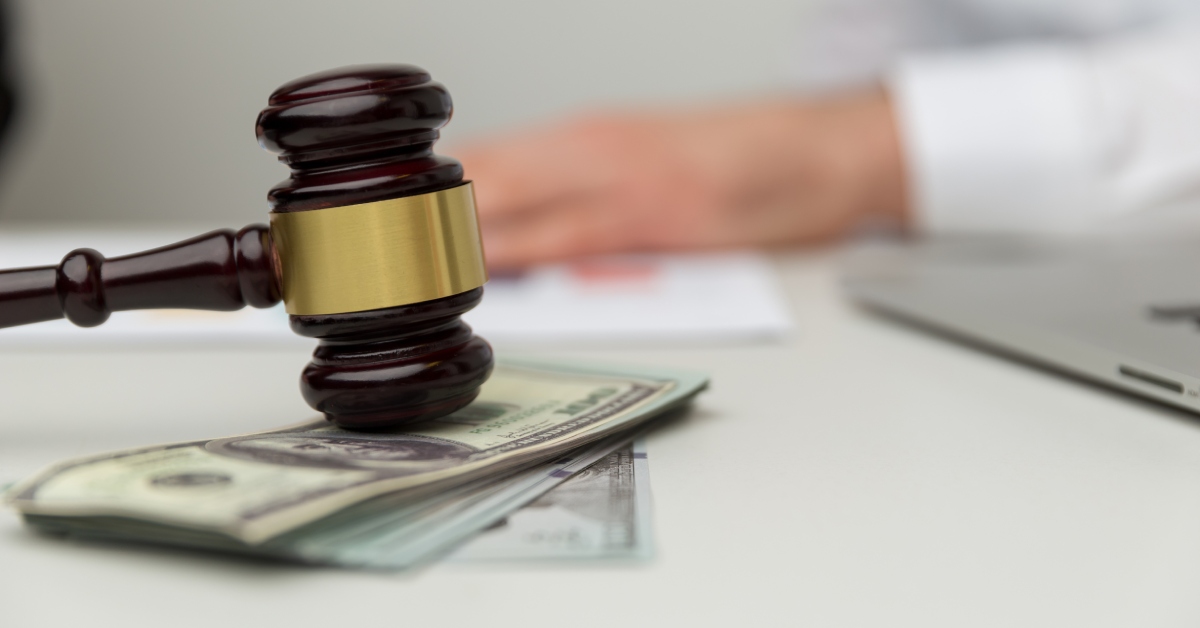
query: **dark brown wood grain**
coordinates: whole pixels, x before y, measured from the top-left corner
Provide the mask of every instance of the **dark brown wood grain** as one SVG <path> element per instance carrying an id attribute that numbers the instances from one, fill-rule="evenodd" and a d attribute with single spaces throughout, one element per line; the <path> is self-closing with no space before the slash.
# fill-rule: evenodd
<path id="1" fill-rule="evenodd" d="M 292 329 L 298 333 L 322 339 L 301 376 L 301 392 L 308 403 L 340 425 L 355 429 L 379 429 L 441 416 L 469 404 L 491 372 L 493 360 L 491 348 L 460 319 L 461 315 L 479 303 L 483 290 L 479 288 L 467 292 L 418 304 L 364 312 L 318 316 L 291 316 Z"/>
<path id="2" fill-rule="evenodd" d="M 109 259 L 93 249 L 78 249 L 67 254 L 57 266 L 0 271 L 0 328 L 64 318 L 84 328 L 104 323 L 112 312 L 143 309 L 177 308 L 225 311 L 239 310 L 247 304 L 264 308 L 280 301 L 269 248 L 269 233 L 266 225 L 251 225 L 236 233 L 231 230 L 219 230 L 154 250 Z"/>
<path id="3" fill-rule="evenodd" d="M 285 84 L 271 95 L 268 107 L 260 113 L 256 126 L 259 143 L 291 168 L 291 175 L 271 189 L 267 197 L 274 212 L 292 212 L 363 203 L 436 191 L 459 185 L 463 180 L 463 166 L 455 159 L 433 154 L 433 144 L 452 115 L 452 103 L 448 92 L 422 69 L 409 65 L 355 66 L 311 75 Z"/>

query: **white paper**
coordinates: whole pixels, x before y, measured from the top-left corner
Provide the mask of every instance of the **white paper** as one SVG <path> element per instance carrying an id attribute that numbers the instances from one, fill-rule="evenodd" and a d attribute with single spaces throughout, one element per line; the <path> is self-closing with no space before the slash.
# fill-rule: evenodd
<path id="1" fill-rule="evenodd" d="M 620 256 L 593 259 L 532 269 L 516 279 L 498 277 L 488 284 L 484 303 L 464 317 L 483 335 L 525 342 L 575 341 L 596 344 L 616 341 L 641 344 L 704 343 L 771 339 L 785 334 L 791 326 L 771 266 L 761 255 L 752 253 Z"/>
<path id="2" fill-rule="evenodd" d="M 481 336 L 497 342 L 525 344 L 555 343 L 657 345 L 759 341 L 782 337 L 791 327 L 772 268 L 761 254 L 746 252 L 708 254 L 615 256 L 535 268 L 516 276 L 495 277 L 486 285 L 483 303 L 463 317 Z M 175 310 L 116 312 L 99 328 L 81 329 L 63 320 L 0 330 L 0 347 L 164 346 L 234 344 L 241 346 L 311 346 L 314 341 L 293 334 L 282 306 L 264 310 L 248 308 L 235 312 Z M 76 231 L 21 231 L 0 233 L 0 268 L 56 264 L 69 250 L 85 246 L 111 257 L 149 249 L 195 235 L 196 231 Z"/>

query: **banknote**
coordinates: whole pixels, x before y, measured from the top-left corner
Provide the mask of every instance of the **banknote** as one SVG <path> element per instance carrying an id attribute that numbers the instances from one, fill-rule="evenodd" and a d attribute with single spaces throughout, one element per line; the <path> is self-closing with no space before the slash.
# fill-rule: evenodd
<path id="1" fill-rule="evenodd" d="M 639 439 L 629 446 L 621 447 L 472 538 L 447 558 L 450 563 L 580 560 L 642 560 L 650 558 L 653 552 L 648 464 L 644 439 Z"/>
<path id="2" fill-rule="evenodd" d="M 629 442 L 621 434 L 547 462 L 494 480 L 476 482 L 412 501 L 382 499 L 372 500 L 254 546 L 235 543 L 217 535 L 197 534 L 181 528 L 110 517 L 60 517 L 26 514 L 26 520 L 41 530 L 85 540 L 139 541 L 345 567 L 397 570 L 407 569 L 432 562 L 510 513 L 537 498 Z"/>
<path id="3" fill-rule="evenodd" d="M 427 500 L 395 508 L 369 508 L 365 513 L 353 509 L 333 521 L 299 530 L 268 542 L 257 549 L 276 554 L 291 556 L 309 562 L 378 569 L 406 569 L 438 559 L 481 531 L 493 526 L 507 515 L 582 473 L 614 451 L 628 445 L 628 440 L 623 434 L 573 452 L 553 461 L 494 482 L 487 486 L 470 487 L 434 502 Z"/>
<path id="4" fill-rule="evenodd" d="M 586 455 L 602 457 L 641 424 L 686 402 L 706 385 L 702 374 L 641 369 L 610 369 L 527 362 L 502 362 L 472 405 L 445 418 L 410 429 L 368 434 L 343 431 L 320 421 L 248 435 L 138 449 L 71 461 L 55 466 L 9 491 L 9 500 L 32 524 L 60 533 L 153 541 L 276 555 L 315 562 L 397 568 L 411 565 L 448 548 L 550 488 L 579 469 Z"/>

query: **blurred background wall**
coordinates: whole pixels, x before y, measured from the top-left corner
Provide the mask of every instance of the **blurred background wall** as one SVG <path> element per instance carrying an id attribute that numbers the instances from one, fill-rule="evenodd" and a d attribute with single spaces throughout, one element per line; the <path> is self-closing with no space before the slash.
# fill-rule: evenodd
<path id="1" fill-rule="evenodd" d="M 0 174 L 0 221 L 64 221 L 120 224 L 183 221 L 235 227 L 265 219 L 267 189 L 285 176 L 285 168 L 257 146 L 252 123 L 272 90 L 285 81 L 318 70 L 354 63 L 410 62 L 424 67 L 449 88 L 457 106 L 454 119 L 443 133 L 442 151 L 452 154 L 456 142 L 589 109 L 730 99 L 786 89 L 792 42 L 804 13 L 799 0 L 612 0 L 586 3 L 557 0 L 394 0 L 209 0 L 202 2 L 147 0 L 20 0 L 10 5 L 13 53 L 22 101 Z"/>

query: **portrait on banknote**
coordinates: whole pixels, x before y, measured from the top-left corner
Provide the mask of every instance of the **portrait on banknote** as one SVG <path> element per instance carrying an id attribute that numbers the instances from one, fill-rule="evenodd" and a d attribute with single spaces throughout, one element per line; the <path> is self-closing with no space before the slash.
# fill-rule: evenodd
<path id="1" fill-rule="evenodd" d="M 465 444 L 413 434 L 373 434 L 367 435 L 341 432 L 311 431 L 307 432 L 277 432 L 214 440 L 205 444 L 205 449 L 217 455 L 263 463 L 331 469 L 418 472 L 430 471 L 460 464 L 477 451 Z"/>

